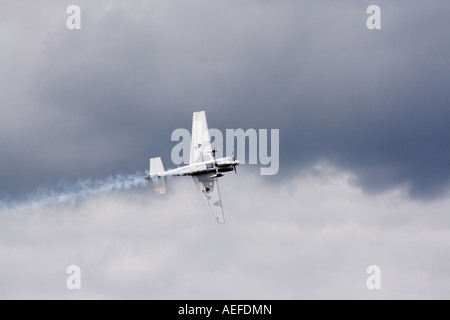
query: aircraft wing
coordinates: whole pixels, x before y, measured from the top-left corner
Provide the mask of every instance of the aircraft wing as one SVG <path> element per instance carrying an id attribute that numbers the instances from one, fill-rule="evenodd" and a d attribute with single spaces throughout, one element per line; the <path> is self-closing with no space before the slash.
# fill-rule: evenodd
<path id="1" fill-rule="evenodd" d="M 207 174 L 195 175 L 193 177 L 194 181 L 202 196 L 206 201 L 208 205 L 213 216 L 215 222 L 220 224 L 225 222 L 224 217 L 220 193 L 219 186 L 217 178 L 211 178 L 211 173 L 205 173 Z"/>
<path id="2" fill-rule="evenodd" d="M 194 112 L 193 117 L 191 137 L 190 160 L 190 164 L 194 164 L 200 162 L 213 160 L 211 150 L 210 137 L 207 124 L 205 112 L 201 111 L 199 112 Z"/>

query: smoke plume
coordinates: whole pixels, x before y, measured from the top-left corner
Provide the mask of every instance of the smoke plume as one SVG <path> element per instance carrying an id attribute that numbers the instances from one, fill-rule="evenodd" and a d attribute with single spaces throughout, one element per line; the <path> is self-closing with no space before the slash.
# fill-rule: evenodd
<path id="1" fill-rule="evenodd" d="M 93 179 L 79 180 L 76 182 L 65 182 L 61 181 L 57 185 L 50 188 L 41 189 L 35 192 L 22 197 L 20 200 L 0 201 L 0 212 L 10 212 L 20 210 L 36 210 L 48 206 L 54 207 L 65 204 L 70 205 L 74 205 L 79 201 L 98 194 L 114 191 L 130 189 L 134 187 L 142 187 L 147 185 L 148 183 L 144 178 L 147 174 L 140 172 L 133 174 L 119 174 L 102 179 L 91 180 Z"/>

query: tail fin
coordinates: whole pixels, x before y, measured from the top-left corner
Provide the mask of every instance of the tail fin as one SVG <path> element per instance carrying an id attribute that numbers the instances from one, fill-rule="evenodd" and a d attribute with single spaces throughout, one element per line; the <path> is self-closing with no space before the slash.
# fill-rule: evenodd
<path id="1" fill-rule="evenodd" d="M 151 158 L 150 161 L 150 167 L 149 172 L 150 176 L 160 176 L 164 175 L 165 172 L 161 157 L 157 157 L 159 158 Z"/>
<path id="2" fill-rule="evenodd" d="M 165 194 L 167 190 L 166 183 L 166 177 L 164 177 L 165 170 L 163 165 L 162 160 L 159 156 L 158 158 L 151 158 L 150 161 L 149 175 L 153 185 L 155 191 L 158 195 Z"/>

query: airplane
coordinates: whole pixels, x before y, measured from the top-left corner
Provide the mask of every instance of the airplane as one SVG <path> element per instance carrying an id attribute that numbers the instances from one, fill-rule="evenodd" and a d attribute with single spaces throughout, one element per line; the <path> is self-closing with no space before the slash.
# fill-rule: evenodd
<path id="1" fill-rule="evenodd" d="M 212 149 L 210 142 L 211 141 L 207 124 L 205 111 L 193 112 L 193 114 L 190 154 L 190 161 L 188 165 L 167 171 L 165 172 L 161 157 L 151 158 L 150 163 L 149 173 L 145 179 L 151 181 L 157 195 L 167 194 L 167 178 L 177 176 L 192 176 L 194 182 L 206 201 L 209 208 L 216 223 L 221 224 L 225 222 L 218 181 L 218 178 L 224 176 L 224 172 L 236 171 L 236 166 L 240 164 L 240 161 L 236 160 L 233 152 L 231 157 L 225 157 L 216 159 L 216 153 L 219 149 Z"/>

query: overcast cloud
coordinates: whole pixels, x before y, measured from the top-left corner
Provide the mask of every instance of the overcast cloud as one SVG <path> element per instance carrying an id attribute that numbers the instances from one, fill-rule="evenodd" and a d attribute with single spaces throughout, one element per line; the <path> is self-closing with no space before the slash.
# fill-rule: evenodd
<path id="1" fill-rule="evenodd" d="M 0 278 L 2 298 L 140 298 L 163 299 L 291 299 L 326 298 L 387 299 L 448 298 L 450 293 L 448 262 L 450 221 L 447 214 L 450 204 L 448 199 L 426 204 L 409 201 L 405 190 L 398 189 L 375 197 L 366 195 L 350 184 L 354 176 L 326 166 L 318 166 L 314 171 L 297 174 L 280 187 L 262 183 L 262 177 L 242 173 L 220 181 L 227 223 L 222 226 L 214 225 L 211 217 L 188 177 L 171 181 L 168 197 L 155 197 L 150 186 L 126 192 L 107 193 L 88 198 L 76 204 L 41 208 L 33 211 L 17 210 L 13 216 L 2 213 L 1 237 L 2 272 Z M 68 290 L 66 286 L 66 268 L 73 264 L 81 267 L 81 290 Z M 376 264 L 381 268 L 381 290 L 367 290 L 367 266 Z"/>
<path id="2" fill-rule="evenodd" d="M 40 297 L 173 298 L 449 298 L 449 241 L 450 121 L 450 39 L 447 1 L 294 1 L 30 1 L 3 2 L 0 14 L 0 131 L 1 261 L 0 296 L 4 298 Z M 212 225 L 191 181 L 169 181 L 173 192 L 162 198 L 155 197 L 150 187 L 92 194 L 73 203 L 44 205 L 38 208 L 8 207 L 9 202 L 26 203 L 37 190 L 57 190 L 63 184 L 147 170 L 149 157 L 162 156 L 166 167 L 171 167 L 171 132 L 179 127 L 190 130 L 192 111 L 206 110 L 210 128 L 280 129 L 280 171 L 276 176 L 260 177 L 256 166 L 240 165 L 237 176 L 227 175 L 221 182 L 227 224 L 217 227 Z M 65 268 L 70 264 L 79 264 L 83 271 L 83 289 L 79 292 L 67 291 Z M 381 291 L 367 290 L 365 268 L 372 263 L 382 267 L 383 287 Z M 66 28 L 66 8 L 72 3 L 81 6 L 81 30 L 71 31 Z M 366 8 L 375 3 L 382 7 L 382 30 L 368 30 Z"/>

